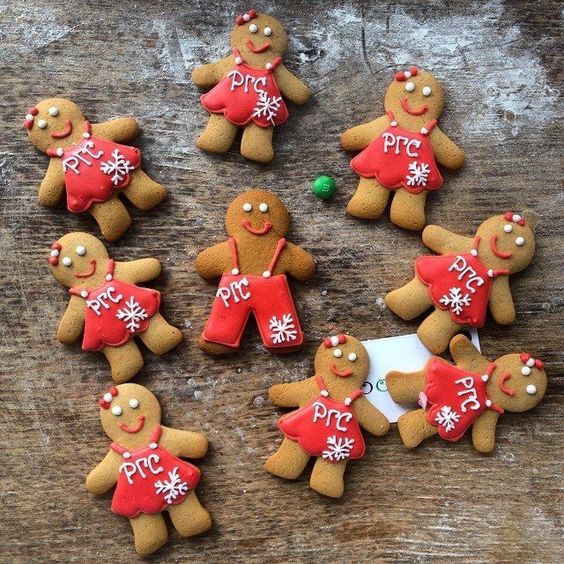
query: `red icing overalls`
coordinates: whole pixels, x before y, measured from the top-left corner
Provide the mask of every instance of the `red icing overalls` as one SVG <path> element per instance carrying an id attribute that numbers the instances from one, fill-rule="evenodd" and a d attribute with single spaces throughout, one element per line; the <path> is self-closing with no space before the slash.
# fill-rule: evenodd
<path id="1" fill-rule="evenodd" d="M 108 262 L 104 284 L 98 288 L 91 290 L 86 290 L 82 288 L 71 288 L 68 292 L 86 299 L 86 311 L 82 349 L 96 351 L 105 346 L 120 346 L 127 342 L 134 334 L 147 330 L 150 318 L 160 309 L 160 294 L 157 290 L 140 287 L 113 278 L 115 263 L 111 258 Z"/>
<path id="2" fill-rule="evenodd" d="M 224 273 L 220 281 L 209 319 L 203 331 L 203 340 L 235 348 L 239 346 L 242 335 L 250 314 L 253 313 L 264 345 L 268 348 L 294 347 L 303 343 L 303 335 L 290 291 L 286 275 L 282 274 L 270 276 L 286 243 L 284 238 L 280 239 L 268 268 L 261 276 L 240 274 L 239 270 L 236 240 L 230 237 L 229 242 L 231 249 L 233 267 L 231 273 Z"/>
<path id="3" fill-rule="evenodd" d="M 50 156 L 61 158 L 64 175 L 67 198 L 67 206 L 69 211 L 77 213 L 88 210 L 93 203 L 103 202 L 109 200 L 115 190 L 124 188 L 129 184 L 131 179 L 130 172 L 140 167 L 141 155 L 138 148 L 119 144 L 109 140 L 91 136 L 91 124 L 85 120 L 83 139 L 67 148 L 47 151 Z"/>
<path id="4" fill-rule="evenodd" d="M 330 462 L 361 458 L 365 452 L 365 442 L 358 422 L 350 405 L 354 400 L 363 395 L 362 390 L 357 389 L 344 402 L 330 399 L 323 380 L 318 374 L 316 378 L 321 394 L 314 400 L 297 410 L 281 417 L 278 422 L 278 426 L 286 438 L 297 442 L 310 456 L 321 457 Z"/>
<path id="5" fill-rule="evenodd" d="M 395 120 L 392 112 L 386 112 L 391 123 L 387 130 L 375 139 L 360 153 L 352 159 L 351 166 L 359 176 L 367 178 L 375 178 L 381 186 L 390 189 L 402 187 L 412 193 L 419 193 L 423 190 L 437 190 L 442 184 L 443 180 L 436 163 L 433 150 L 428 136 L 436 124 L 436 120 L 431 121 L 419 132 L 414 132 L 401 128 Z"/>
<path id="6" fill-rule="evenodd" d="M 243 60 L 238 50 L 234 49 L 233 53 L 235 57 L 236 66 L 215 86 L 207 93 L 202 95 L 200 99 L 204 108 L 210 112 L 223 114 L 227 120 L 236 125 L 245 126 L 252 121 L 257 125 L 264 128 L 283 124 L 288 118 L 288 111 L 276 82 L 273 72 L 282 61 L 281 57 L 276 58 L 263 69 L 252 68 Z"/>
<path id="7" fill-rule="evenodd" d="M 174 456 L 158 444 L 161 433 L 161 427 L 157 426 L 152 432 L 149 445 L 130 452 L 119 444 L 111 443 L 111 449 L 123 456 L 124 461 L 119 469 L 119 476 L 112 502 L 112 512 L 130 518 L 136 518 L 140 513 L 151 514 L 159 513 L 170 505 L 177 505 L 183 502 L 189 492 L 197 486 L 200 476 L 200 470 L 191 464 Z"/>
<path id="8" fill-rule="evenodd" d="M 487 408 L 503 413 L 503 409 L 489 401 L 487 394 L 487 381 L 496 366 L 492 362 L 488 366 L 487 373 L 481 376 L 477 374 L 463 370 L 441 359 L 433 358 L 428 367 L 426 374 L 426 386 L 424 392 L 429 407 L 426 415 L 428 423 L 438 428 L 438 433 L 441 438 L 451 441 L 457 441 L 463 436 L 465 432 Z"/>

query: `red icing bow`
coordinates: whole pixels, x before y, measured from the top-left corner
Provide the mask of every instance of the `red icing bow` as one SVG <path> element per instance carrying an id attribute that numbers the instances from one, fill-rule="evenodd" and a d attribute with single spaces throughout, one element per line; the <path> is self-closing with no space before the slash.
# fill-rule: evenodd
<path id="1" fill-rule="evenodd" d="M 32 129 L 34 121 L 34 116 L 38 115 L 39 110 L 35 107 L 32 107 L 28 109 L 24 123 L 24 127 L 29 130 Z"/>
<path id="2" fill-rule="evenodd" d="M 110 408 L 110 405 L 114 397 L 118 396 L 118 392 L 117 387 L 113 386 L 109 388 L 108 392 L 103 395 L 99 400 L 98 403 L 101 408 L 106 410 Z"/>
<path id="3" fill-rule="evenodd" d="M 504 214 L 505 221 L 511 221 L 520 225 L 523 226 L 527 223 L 526 222 L 525 218 L 518 214 L 509 211 Z"/>
<path id="4" fill-rule="evenodd" d="M 340 335 L 330 337 L 325 339 L 324 341 L 324 345 L 327 349 L 328 348 L 334 347 L 340 344 L 344 344 L 346 341 L 346 336 L 343 334 L 338 334 Z"/>
<path id="5" fill-rule="evenodd" d="M 253 9 L 251 10 L 250 10 L 246 13 L 242 15 L 237 16 L 235 20 L 236 24 L 239 26 L 243 25 L 253 19 L 257 17 L 257 12 Z"/>
<path id="6" fill-rule="evenodd" d="M 414 76 L 417 76 L 419 70 L 415 67 L 411 67 L 409 70 L 405 71 L 400 71 L 395 74 L 394 77 L 397 81 L 404 81 Z"/>
<path id="7" fill-rule="evenodd" d="M 534 367 L 540 370 L 544 369 L 544 363 L 543 361 L 539 359 L 535 359 L 528 353 L 521 353 L 520 356 L 521 362 L 530 368 Z"/>
<path id="8" fill-rule="evenodd" d="M 57 266 L 59 261 L 58 257 L 62 248 L 60 244 L 56 242 L 51 245 L 51 250 L 49 259 L 49 263 L 53 266 Z"/>

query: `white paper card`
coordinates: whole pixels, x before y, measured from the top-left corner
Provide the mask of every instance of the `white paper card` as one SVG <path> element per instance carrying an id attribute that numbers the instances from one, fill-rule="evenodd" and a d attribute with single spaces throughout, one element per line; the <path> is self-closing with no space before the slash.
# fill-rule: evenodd
<path id="1" fill-rule="evenodd" d="M 364 393 L 368 400 L 383 413 L 386 418 L 392 423 L 397 422 L 400 415 L 414 408 L 413 404 L 396 404 L 392 399 L 387 391 L 385 379 L 386 374 L 394 369 L 404 372 L 413 372 L 421 369 L 432 354 L 421 342 L 415 333 L 407 335 L 363 341 L 370 359 L 370 370 L 367 380 L 363 386 Z M 467 329 L 473 343 L 480 351 L 479 337 L 476 329 Z"/>

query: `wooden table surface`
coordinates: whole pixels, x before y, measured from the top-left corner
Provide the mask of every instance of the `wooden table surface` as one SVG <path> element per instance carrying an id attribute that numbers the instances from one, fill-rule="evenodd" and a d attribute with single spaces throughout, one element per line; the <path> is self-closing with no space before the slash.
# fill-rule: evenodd
<path id="1" fill-rule="evenodd" d="M 286 64 L 313 88 L 312 100 L 301 108 L 291 107 L 291 120 L 275 134 L 276 158 L 266 167 L 243 160 L 236 147 L 224 157 L 201 153 L 193 143 L 207 121 L 189 76 L 195 65 L 224 56 L 234 15 L 250 7 L 241 1 L 227 7 L 219 0 L 192 2 L 92 2 L 5 0 L 0 3 L 1 70 L 0 173 L 1 326 L 0 435 L 1 446 L 0 561 L 5 562 L 111 560 L 119 563 L 135 559 L 129 523 L 110 513 L 110 498 L 94 498 L 85 491 L 84 479 L 110 445 L 99 424 L 96 400 L 111 382 L 102 356 L 57 344 L 55 333 L 68 293 L 51 277 L 46 260 L 49 244 L 70 230 L 98 232 L 92 218 L 39 207 L 36 192 L 48 161 L 31 146 L 21 125 L 27 107 L 54 94 L 74 99 L 93 122 L 128 114 L 138 117 L 144 131 L 138 140 L 147 170 L 170 190 L 169 200 L 148 214 L 133 211 L 134 225 L 119 242 L 108 247 L 118 260 L 156 255 L 166 268 L 154 285 L 164 293 L 164 314 L 184 331 L 185 343 L 161 359 L 146 353 L 146 366 L 136 379 L 160 397 L 168 425 L 202 431 L 211 441 L 210 453 L 200 465 L 204 475 L 198 494 L 214 518 L 214 529 L 200 537 L 184 541 L 171 528 L 169 544 L 151 560 L 189 562 L 471 561 L 556 562 L 564 560 L 562 544 L 562 367 L 562 138 L 560 2 L 533 2 L 358 2 L 258 1 L 254 7 L 280 17 L 292 36 Z M 529 269 L 512 280 L 518 320 L 509 329 L 490 324 L 480 333 L 484 352 L 492 357 L 527 349 L 546 361 L 550 384 L 544 401 L 532 413 L 505 415 L 498 426 L 497 445 L 491 456 L 478 455 L 467 438 L 452 446 L 434 438 L 413 453 L 403 449 L 395 425 L 385 438 L 367 437 L 367 455 L 347 470 L 345 496 L 339 501 L 324 498 L 308 488 L 309 470 L 295 483 L 272 478 L 261 466 L 281 441 L 274 423 L 282 412 L 266 399 L 270 384 L 311 376 L 313 355 L 322 337 L 343 330 L 364 339 L 412 333 L 417 323 L 404 323 L 384 308 L 382 295 L 411 278 L 413 259 L 424 250 L 418 235 L 398 229 L 386 219 L 368 224 L 345 216 L 345 207 L 357 181 L 338 142 L 342 130 L 382 114 L 383 93 L 394 72 L 415 63 L 435 73 L 446 87 L 447 107 L 440 126 L 467 152 L 467 166 L 457 174 L 447 174 L 443 190 L 429 198 L 429 221 L 471 235 L 485 217 L 504 211 L 533 208 L 539 216 L 537 256 Z M 239 191 L 248 186 L 269 187 L 285 200 L 294 218 L 291 238 L 316 256 L 319 268 L 311 283 L 293 285 L 308 341 L 301 353 L 280 357 L 267 353 L 251 329 L 239 354 L 225 360 L 206 357 L 195 344 L 207 317 L 215 288 L 198 277 L 192 263 L 198 251 L 225 238 L 223 219 L 226 206 Z M 309 185 L 322 172 L 336 177 L 339 192 L 331 202 L 317 200 Z"/>

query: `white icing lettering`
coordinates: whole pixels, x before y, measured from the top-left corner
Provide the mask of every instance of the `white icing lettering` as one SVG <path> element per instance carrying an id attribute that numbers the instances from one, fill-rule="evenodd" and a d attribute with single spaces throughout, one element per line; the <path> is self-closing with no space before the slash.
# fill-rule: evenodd
<path id="1" fill-rule="evenodd" d="M 421 141 L 401 135 L 396 135 L 388 131 L 382 134 L 384 141 L 384 152 L 388 154 L 388 149 L 394 148 L 395 155 L 399 155 L 404 146 L 406 154 L 410 157 L 418 157 L 419 155 L 417 151 L 421 146 Z"/>
<path id="2" fill-rule="evenodd" d="M 461 403 L 460 408 L 462 412 L 466 412 L 467 410 L 466 404 L 470 404 L 470 410 L 476 410 L 480 409 L 480 403 L 477 398 L 477 392 L 474 385 L 474 379 L 470 376 L 466 376 L 466 377 L 456 380 L 454 384 L 460 384 L 465 388 L 457 393 L 458 396 L 461 397 L 465 395 L 469 396 Z"/>
<path id="3" fill-rule="evenodd" d="M 232 299 L 236 303 L 240 303 L 241 300 L 248 300 L 251 296 L 251 292 L 245 289 L 249 287 L 249 280 L 245 277 L 240 280 L 231 281 L 227 286 L 219 287 L 215 296 L 221 298 L 226 308 L 228 308 L 230 299 Z"/>
<path id="4" fill-rule="evenodd" d="M 132 485 L 134 482 L 132 478 L 138 473 L 144 480 L 148 476 L 145 472 L 147 469 L 152 475 L 157 475 L 163 471 L 162 466 L 157 466 L 161 458 L 156 454 L 151 454 L 148 456 L 139 458 L 133 462 L 127 461 L 120 466 L 119 471 L 124 473 L 129 484 Z"/>
<path id="5" fill-rule="evenodd" d="M 102 150 L 96 153 L 91 152 L 95 145 L 93 141 L 87 141 L 81 146 L 79 148 L 72 152 L 70 156 L 62 160 L 63 171 L 71 170 L 78 175 L 80 162 L 81 162 L 88 166 L 92 166 L 92 161 L 86 158 L 84 154 L 88 155 L 97 160 L 101 158 L 104 154 Z"/>
<path id="6" fill-rule="evenodd" d="M 484 279 L 478 275 L 476 271 L 472 267 L 467 265 L 466 259 L 462 256 L 458 255 L 448 270 L 450 272 L 454 270 L 460 273 L 457 277 L 457 280 L 462 280 L 467 275 L 467 279 L 465 282 L 465 286 L 470 292 L 475 293 L 476 291 L 474 284 L 479 287 L 485 283 Z"/>
<path id="7" fill-rule="evenodd" d="M 101 307 L 107 310 L 111 307 L 106 300 L 110 301 L 117 304 L 123 299 L 123 295 L 119 294 L 115 295 L 116 288 L 110 285 L 108 288 L 99 294 L 92 300 L 86 300 L 86 306 L 93 310 L 97 316 L 101 316 Z"/>
<path id="8" fill-rule="evenodd" d="M 352 413 L 348 412 L 344 413 L 336 409 L 332 408 L 328 409 L 325 405 L 319 402 L 315 402 L 313 406 L 314 408 L 313 422 L 315 423 L 319 420 L 325 420 L 325 427 L 330 427 L 333 418 L 335 421 L 335 426 L 337 430 L 344 432 L 348 430 L 346 426 L 341 424 L 341 422 L 346 423 L 350 422 L 352 418 Z"/>
<path id="9" fill-rule="evenodd" d="M 255 77 L 249 74 L 244 74 L 237 70 L 233 70 L 228 73 L 227 77 L 231 79 L 230 92 L 242 86 L 245 93 L 249 92 L 251 83 L 253 85 L 253 89 L 258 93 L 264 92 L 263 88 L 266 88 L 267 81 L 267 77 L 264 76 L 260 77 Z"/>

